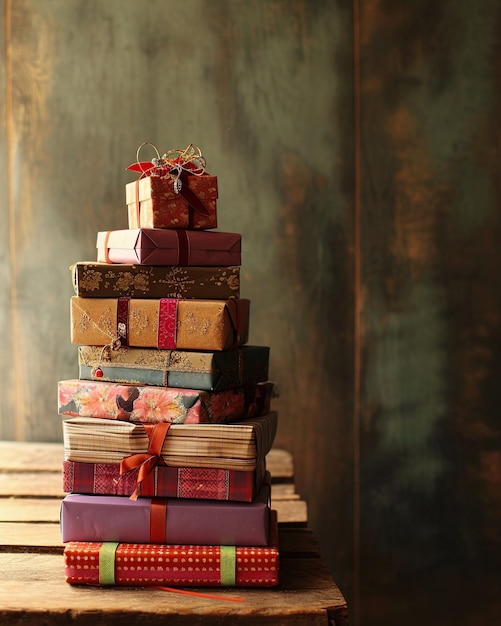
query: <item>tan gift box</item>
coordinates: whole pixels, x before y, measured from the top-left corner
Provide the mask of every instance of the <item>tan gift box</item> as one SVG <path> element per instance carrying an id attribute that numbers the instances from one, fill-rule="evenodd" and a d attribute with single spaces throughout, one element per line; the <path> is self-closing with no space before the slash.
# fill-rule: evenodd
<path id="1" fill-rule="evenodd" d="M 84 298 L 74 295 L 71 299 L 71 342 L 75 344 L 104 346 L 111 344 L 115 347 L 126 345 L 140 347 L 157 347 L 162 349 L 223 350 L 235 348 L 248 342 L 249 325 L 250 299 L 220 300 L 199 300 L 111 298 Z"/>

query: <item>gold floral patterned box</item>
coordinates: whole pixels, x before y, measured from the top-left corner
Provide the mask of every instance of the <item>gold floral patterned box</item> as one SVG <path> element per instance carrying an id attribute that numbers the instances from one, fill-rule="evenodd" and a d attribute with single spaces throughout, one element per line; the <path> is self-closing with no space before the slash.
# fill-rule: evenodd
<path id="1" fill-rule="evenodd" d="M 71 268 L 73 284 L 76 295 L 84 297 L 184 298 L 205 299 L 218 299 L 222 300 L 240 298 L 240 266 L 218 267 L 160 266 L 125 264 L 112 264 L 82 261 L 74 264 Z"/>
<path id="2" fill-rule="evenodd" d="M 221 350 L 234 349 L 248 342 L 250 303 L 249 299 L 215 300 L 175 299 L 168 298 L 156 299 L 124 298 L 84 298 L 74 295 L 71 299 L 71 343 L 75 344 L 119 347 L 126 346 L 189 350 Z"/>

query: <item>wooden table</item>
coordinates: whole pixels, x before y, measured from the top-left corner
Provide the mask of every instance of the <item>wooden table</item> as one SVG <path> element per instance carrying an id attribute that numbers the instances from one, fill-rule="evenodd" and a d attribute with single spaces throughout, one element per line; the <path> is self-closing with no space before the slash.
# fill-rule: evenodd
<path id="1" fill-rule="evenodd" d="M 294 490 L 292 456 L 283 450 L 273 449 L 267 458 L 272 478 L 272 504 L 278 513 L 280 537 L 280 586 L 272 589 L 196 589 L 218 597 L 210 599 L 145 588 L 109 588 L 70 586 L 64 580 L 63 549 L 59 531 L 59 514 L 62 491 L 61 467 L 63 452 L 61 444 L 0 442 L 0 624 L 11 626 L 22 625 L 51 626 L 73 624 L 93 626 L 119 624 L 153 626 L 158 624 L 183 625 L 264 624 L 268 625 L 343 626 L 348 623 L 348 612 L 345 600 L 324 565 L 311 530 L 307 527 L 307 507 Z M 224 598 L 242 598 L 243 602 L 231 602 Z"/>

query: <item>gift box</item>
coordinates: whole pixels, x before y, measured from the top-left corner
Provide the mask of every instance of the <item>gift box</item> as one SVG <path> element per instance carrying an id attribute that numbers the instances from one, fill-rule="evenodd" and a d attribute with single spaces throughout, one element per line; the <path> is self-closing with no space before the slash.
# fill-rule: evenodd
<path id="1" fill-rule="evenodd" d="M 79 541 L 135 543 L 264 546 L 268 545 L 270 488 L 269 475 L 252 502 L 228 502 L 215 500 L 150 498 L 143 497 L 133 500 L 119 496 L 103 496 L 72 494 L 65 496 L 61 506 L 60 528 L 63 542 Z"/>
<path id="2" fill-rule="evenodd" d="M 121 383 L 216 391 L 241 387 L 248 387 L 268 380 L 270 348 L 263 346 L 244 346 L 235 350 L 197 352 L 195 351 L 161 350 L 150 348 L 121 347 L 115 350 L 105 350 L 100 346 L 78 346 L 79 378 L 86 380 L 97 380 Z"/>
<path id="3" fill-rule="evenodd" d="M 250 406 L 254 416 L 257 410 L 257 399 L 254 403 L 250 400 L 262 397 L 264 392 L 260 394 L 255 390 L 239 388 L 215 392 L 165 387 L 126 385 L 109 382 L 72 379 L 58 382 L 58 414 L 140 422 L 153 423 L 166 422 L 174 424 L 223 423 L 250 417 L 247 410 Z M 263 401 L 262 406 L 269 410 L 269 402 Z"/>
<path id="4" fill-rule="evenodd" d="M 163 349 L 222 350 L 236 348 L 248 341 L 250 300 L 246 299 L 225 300 L 181 300 L 177 299 L 87 298 L 71 296 L 71 340 L 72 344 L 125 346 L 144 347 L 157 347 Z"/>
<path id="5" fill-rule="evenodd" d="M 128 223 L 130 229 L 143 228 L 188 229 L 209 229 L 217 227 L 217 219 L 216 206 L 218 194 L 217 177 L 206 174 L 201 175 L 185 175 L 180 192 L 176 193 L 173 182 L 173 178 L 169 176 L 146 176 L 126 185 L 126 201 L 128 209 Z"/>
<path id="6" fill-rule="evenodd" d="M 63 492 L 68 493 L 126 496 L 132 496 L 137 487 L 139 496 L 147 497 L 190 498 L 248 502 L 252 501 L 264 480 L 265 472 L 265 461 L 260 462 L 254 471 L 239 471 L 215 468 L 171 467 L 164 465 L 156 465 L 153 469 L 151 479 L 138 484 L 139 466 L 120 474 L 120 465 L 115 463 L 84 463 L 65 460 L 63 464 Z"/>
<path id="7" fill-rule="evenodd" d="M 126 230 L 103 231 L 99 232 L 97 238 L 97 262 L 154 265 L 196 266 L 241 266 L 241 235 L 227 232 L 162 229 L 130 229 Z"/>
<path id="8" fill-rule="evenodd" d="M 177 424 L 161 423 L 153 425 L 97 418 L 77 417 L 63 420 L 64 459 L 87 463 L 119 463 L 123 472 L 148 462 L 149 477 L 155 464 L 164 464 L 175 467 L 205 467 L 248 471 L 253 470 L 264 460 L 272 445 L 276 433 L 278 414 L 273 411 L 267 415 L 231 424 Z"/>
<path id="9" fill-rule="evenodd" d="M 179 298 L 211 299 L 224 300 L 238 298 L 240 294 L 240 266 L 218 267 L 195 267 L 97 263 L 93 262 L 77 262 L 71 268 L 75 294 L 82 297 L 92 297 Z"/>
<path id="10" fill-rule="evenodd" d="M 71 584 L 85 584 L 107 586 L 167 586 L 270 587 L 279 583 L 279 559 L 277 512 L 271 511 L 269 542 L 267 547 L 251 546 L 217 546 L 121 543 L 115 542 L 69 542 L 64 548 L 64 562 L 66 581 Z"/>

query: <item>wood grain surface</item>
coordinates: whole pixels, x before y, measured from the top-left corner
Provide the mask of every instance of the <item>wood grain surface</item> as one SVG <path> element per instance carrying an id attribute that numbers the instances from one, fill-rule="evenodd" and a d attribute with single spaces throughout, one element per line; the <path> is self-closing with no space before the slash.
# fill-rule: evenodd
<path id="1" fill-rule="evenodd" d="M 0 589 L 0 624 L 29 626 L 78 624 L 82 626 L 94 624 L 166 624 L 178 625 L 189 624 L 245 624 L 321 626 L 343 626 L 347 624 L 348 613 L 345 600 L 322 559 L 313 533 L 307 526 L 308 518 L 305 503 L 295 491 L 293 459 L 289 452 L 275 448 L 268 454 L 269 466 L 276 472 L 272 480 L 273 506 L 278 515 L 280 540 L 280 583 L 273 589 L 214 588 L 180 589 L 180 593 L 141 587 L 112 587 L 104 588 L 70 585 L 65 582 L 63 550 L 59 525 L 59 511 L 64 493 L 54 494 L 55 480 L 62 486 L 60 460 L 63 455 L 63 445 L 53 444 L 0 442 L 0 473 L 13 478 L 11 491 L 0 492 L 0 571 L 7 574 Z M 28 488 L 22 492 L 16 491 L 17 484 L 32 482 L 32 475 L 37 476 L 27 498 Z M 25 472 L 21 458 L 30 466 L 31 472 Z M 46 461 L 59 459 L 58 468 Z M 194 596 L 186 591 L 203 594 Z"/>

